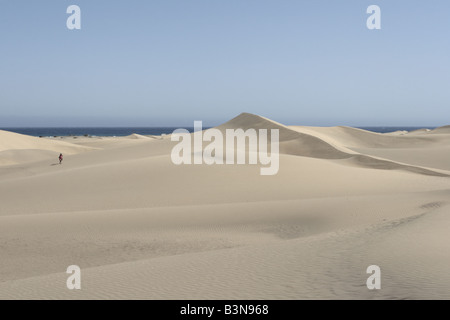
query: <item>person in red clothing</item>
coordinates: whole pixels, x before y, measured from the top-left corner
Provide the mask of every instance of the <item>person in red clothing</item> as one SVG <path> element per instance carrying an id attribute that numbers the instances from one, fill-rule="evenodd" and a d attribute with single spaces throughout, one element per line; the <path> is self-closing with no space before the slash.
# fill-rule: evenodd
<path id="1" fill-rule="evenodd" d="M 59 158 L 59 163 L 61 164 L 63 160 L 63 156 L 62 153 L 60 153 Z"/>

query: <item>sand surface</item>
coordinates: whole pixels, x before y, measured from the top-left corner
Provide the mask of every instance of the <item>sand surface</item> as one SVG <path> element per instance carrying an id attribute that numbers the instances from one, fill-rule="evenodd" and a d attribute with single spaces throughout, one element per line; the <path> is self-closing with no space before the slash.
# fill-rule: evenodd
<path id="1" fill-rule="evenodd" d="M 88 137 L 36 138 L 0 130 L 0 299 L 420 299 L 450 299 L 450 240 L 450 127 L 394 134 L 382 134 L 346 127 L 318 127 L 286 126 L 262 117 L 249 114 L 242 114 L 217 128 L 223 131 L 227 129 L 280 129 L 280 163 L 278 175 L 260 176 L 260 165 L 173 165 L 170 154 L 174 145 L 169 136 Z M 70 265 L 79 265 L 82 273 L 82 290 L 67 290 L 65 269 Z M 381 267 L 381 290 L 368 290 L 366 268 L 374 264 Z M 66 157 L 60 166 L 57 158 L 61 151 Z"/>

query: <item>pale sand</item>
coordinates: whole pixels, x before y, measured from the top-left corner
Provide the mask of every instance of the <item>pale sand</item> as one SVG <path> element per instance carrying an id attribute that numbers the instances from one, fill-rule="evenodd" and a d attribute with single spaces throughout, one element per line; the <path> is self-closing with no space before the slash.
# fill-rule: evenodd
<path id="1" fill-rule="evenodd" d="M 84 137 L 55 139 L 35 138 L 0 130 L 0 299 L 141 299 L 343 299 L 450 298 L 450 243 L 448 233 L 450 226 L 450 132 L 448 127 L 397 134 L 379 134 L 346 127 L 319 128 L 313 127 L 289 127 L 258 116 L 243 114 L 217 128 L 275 128 L 280 129 L 280 170 L 276 176 L 260 176 L 260 165 L 174 165 L 169 155 L 174 144 L 169 138 L 135 135 L 118 138 Z M 366 268 L 373 264 L 380 265 L 382 273 L 382 289 L 371 291 L 366 288 Z M 66 289 L 66 268 L 74 263 L 82 268 L 82 290 Z M 59 152 L 66 154 L 62 166 L 56 163 Z"/>

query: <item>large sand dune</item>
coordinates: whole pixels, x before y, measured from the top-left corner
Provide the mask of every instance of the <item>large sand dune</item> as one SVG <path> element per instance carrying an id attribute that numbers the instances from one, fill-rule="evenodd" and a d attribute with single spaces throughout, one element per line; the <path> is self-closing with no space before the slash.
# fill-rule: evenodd
<path id="1" fill-rule="evenodd" d="M 275 176 L 261 176 L 258 165 L 174 165 L 169 155 L 176 142 L 137 135 L 120 138 L 85 138 L 41 139 L 0 131 L 0 298 L 63 299 L 133 298 L 164 299 L 282 299 L 335 298 L 339 299 L 450 298 L 449 245 L 447 231 L 450 226 L 450 134 L 446 128 L 400 135 L 380 134 L 347 127 L 320 128 L 316 127 L 286 126 L 260 116 L 244 113 L 216 128 L 223 131 L 227 129 L 280 129 L 280 170 Z M 66 267 L 75 264 L 82 268 L 82 289 L 74 292 L 66 288 Z M 366 267 L 378 264 L 382 271 L 382 290 L 371 291 L 366 288 Z M 55 164 L 59 151 L 66 155 L 63 165 Z"/>

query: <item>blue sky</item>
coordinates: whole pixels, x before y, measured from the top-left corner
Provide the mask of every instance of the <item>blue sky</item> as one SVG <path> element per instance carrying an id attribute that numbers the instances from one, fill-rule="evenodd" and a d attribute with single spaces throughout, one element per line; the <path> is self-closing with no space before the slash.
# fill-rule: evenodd
<path id="1" fill-rule="evenodd" d="M 437 126 L 450 124 L 450 2 L 442 0 L 430 1 L 298 0 L 159 0 L 102 1 L 65 0 L 41 1 L 2 0 L 0 6 L 0 126 L 191 126 L 194 120 L 203 120 L 206 126 L 222 123 L 242 112 L 256 113 L 286 124 L 376 126 L 396 125 L 409 126 Z M 381 7 L 381 30 L 366 29 L 367 7 L 373 3 Z M 66 29 L 67 7 L 76 3 L 81 9 L 81 30 Z"/>

